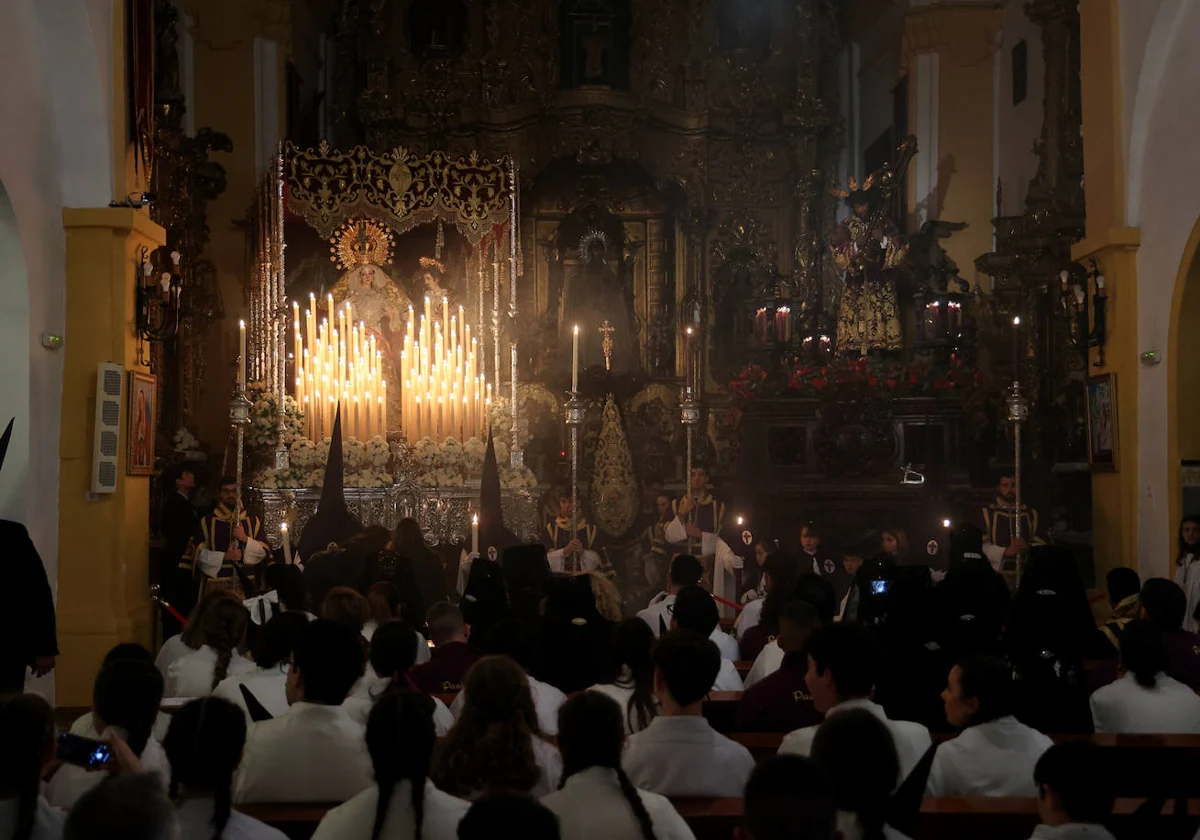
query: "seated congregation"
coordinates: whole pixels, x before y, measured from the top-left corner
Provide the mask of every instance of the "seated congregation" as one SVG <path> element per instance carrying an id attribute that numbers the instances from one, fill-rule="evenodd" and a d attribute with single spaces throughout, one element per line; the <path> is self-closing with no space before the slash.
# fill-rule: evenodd
<path id="1" fill-rule="evenodd" d="M 542 547 L 521 546 L 473 564 L 461 601 L 424 604 L 402 563 L 367 564 L 362 587 L 342 586 L 282 564 L 267 574 L 277 598 L 245 603 L 224 590 L 210 590 L 156 655 L 132 643 L 111 650 L 95 679 L 91 710 L 73 715 L 29 693 L 0 699 L 0 840 L 169 840 L 308 840 L 438 840 L 512 837 L 575 840 L 836 840 L 942 837 L 1087 838 L 1193 836 L 1197 819 L 1160 816 L 1165 798 L 1192 799 L 1200 733 L 1200 637 L 1183 629 L 1187 599 L 1176 583 L 1117 572 L 1108 580 L 1115 618 L 1097 627 L 1074 565 L 1051 550 L 1033 550 L 1015 596 L 985 558 L 957 558 L 940 584 L 872 560 L 848 585 L 854 613 L 808 562 L 776 552 L 764 559 L 761 605 L 737 621 L 723 623 L 694 556 L 673 558 L 665 589 L 636 617 L 624 618 L 612 582 L 601 574 L 551 575 Z M 111 758 L 97 770 L 56 759 L 58 727 L 110 745 Z"/>

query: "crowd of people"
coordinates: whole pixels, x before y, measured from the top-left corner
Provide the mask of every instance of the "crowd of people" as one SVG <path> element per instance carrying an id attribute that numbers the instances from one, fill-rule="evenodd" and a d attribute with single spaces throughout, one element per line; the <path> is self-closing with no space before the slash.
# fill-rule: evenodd
<path id="1" fill-rule="evenodd" d="M 394 535 L 368 530 L 305 565 L 263 564 L 264 592 L 248 599 L 216 586 L 199 598 L 181 630 L 153 654 L 135 643 L 115 646 L 95 677 L 91 710 L 70 724 L 71 734 L 108 744 L 112 756 L 97 770 L 58 760 L 54 710 L 35 694 L 10 694 L 0 700 L 0 840 L 87 840 L 91 838 L 279 840 L 281 833 L 237 810 L 256 803 L 332 803 L 316 831 L 317 840 L 393 840 L 517 836 L 571 840 L 676 840 L 694 835 L 671 801 L 699 797 L 742 797 L 744 840 L 899 840 L 912 835 L 922 797 L 1036 797 L 1042 821 L 1035 838 L 1103 838 L 1114 799 L 1102 749 L 1087 740 L 1051 739 L 1068 733 L 1200 733 L 1200 637 L 1187 629 L 1189 558 L 1178 583 L 1117 568 L 1106 579 L 1112 616 L 1097 624 L 1073 559 L 1051 546 L 1031 546 L 1015 594 L 981 551 L 982 535 L 965 531 L 943 580 L 883 553 L 846 572 L 840 594 L 811 545 L 816 526 L 805 526 L 804 555 L 765 550 L 744 585 L 750 597 L 736 622 L 722 622 L 701 561 L 687 553 L 670 557 L 664 587 L 637 616 L 624 617 L 611 580 L 600 571 L 553 575 L 545 546 L 513 546 L 494 560 L 476 557 L 457 604 L 414 569 L 406 551 L 426 550 L 418 528 L 406 522 Z M 762 762 L 706 718 L 706 701 L 717 691 L 739 692 L 733 731 L 780 733 L 779 754 Z M 754 661 L 743 682 L 736 661 Z"/>

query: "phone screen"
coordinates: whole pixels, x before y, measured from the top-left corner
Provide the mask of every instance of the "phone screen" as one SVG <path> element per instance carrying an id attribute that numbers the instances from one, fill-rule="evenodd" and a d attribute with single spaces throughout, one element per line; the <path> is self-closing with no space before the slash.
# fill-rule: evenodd
<path id="1" fill-rule="evenodd" d="M 67 763 L 90 769 L 100 769 L 108 763 L 111 757 L 111 748 L 102 742 L 69 733 L 64 733 L 58 737 L 56 753 L 57 758 Z"/>
<path id="2" fill-rule="evenodd" d="M 887 594 L 889 583 L 887 580 L 875 580 L 871 582 L 871 588 L 872 594 L 877 595 Z"/>

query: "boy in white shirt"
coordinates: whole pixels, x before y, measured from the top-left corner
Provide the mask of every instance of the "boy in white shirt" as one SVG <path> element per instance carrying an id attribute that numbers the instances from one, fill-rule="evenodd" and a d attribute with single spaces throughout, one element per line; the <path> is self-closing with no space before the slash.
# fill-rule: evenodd
<path id="1" fill-rule="evenodd" d="M 674 606 L 678 592 L 685 587 L 699 585 L 703 575 L 703 566 L 695 556 L 681 554 L 673 558 L 668 575 L 668 588 L 653 598 L 647 608 L 636 615 L 649 625 L 656 638 L 668 632 L 670 628 Z"/>
<path id="2" fill-rule="evenodd" d="M 823 628 L 810 637 L 808 652 L 809 666 L 805 682 L 817 710 L 826 716 L 854 708 L 866 709 L 882 721 L 892 734 L 900 763 L 900 781 L 906 778 L 932 744 L 928 729 L 919 723 L 890 720 L 882 707 L 872 701 L 872 697 L 882 654 L 866 630 L 858 625 L 838 623 Z M 781 741 L 779 754 L 809 755 L 818 726 L 811 726 L 793 731 Z"/>
<path id="3" fill-rule="evenodd" d="M 721 658 L 714 642 L 695 632 L 675 629 L 663 637 L 654 649 L 655 689 L 662 709 L 647 728 L 628 739 L 623 759 L 625 770 L 635 787 L 670 797 L 735 797 L 740 796 L 756 762 L 745 747 L 717 733 L 702 715 L 703 702 L 720 669 Z"/>
<path id="4" fill-rule="evenodd" d="M 359 633 L 346 625 L 322 619 L 308 623 L 296 646 L 287 679 L 287 697 L 291 707 L 282 717 L 256 724 L 251 728 L 235 783 L 234 802 L 343 802 L 370 786 L 372 769 L 364 740 L 364 728 L 352 720 L 342 705 L 364 668 L 363 642 Z"/>
<path id="5" fill-rule="evenodd" d="M 1034 831 L 1029 840 L 1113 840 L 1113 836 L 1103 825 L 1112 812 L 1115 797 L 1109 784 L 1110 770 L 1101 747 L 1086 741 L 1073 741 L 1054 745 L 1041 756 L 1034 771 L 1038 808 L 1042 823 Z"/>

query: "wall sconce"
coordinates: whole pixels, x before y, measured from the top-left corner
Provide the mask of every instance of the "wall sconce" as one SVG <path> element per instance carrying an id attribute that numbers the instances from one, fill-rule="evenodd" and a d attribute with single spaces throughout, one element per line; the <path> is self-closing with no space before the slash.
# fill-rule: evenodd
<path id="1" fill-rule="evenodd" d="M 1069 322 L 1071 343 L 1087 356 L 1089 347 L 1098 348 L 1098 357 L 1093 367 L 1105 367 L 1105 347 L 1107 339 L 1106 320 L 1106 277 L 1099 271 L 1096 261 L 1092 258 L 1090 272 L 1077 264 L 1073 264 L 1074 272 L 1070 268 L 1060 271 L 1059 276 L 1061 285 L 1060 300 L 1063 311 Z"/>
<path id="2" fill-rule="evenodd" d="M 147 249 L 142 247 L 135 279 L 137 298 L 135 333 L 142 342 L 162 342 L 172 339 L 177 334 L 180 315 L 183 280 L 180 267 L 181 255 L 177 250 L 170 253 L 171 270 L 162 272 L 156 279 L 154 266 Z M 142 365 L 148 365 L 147 361 L 142 360 Z"/>

